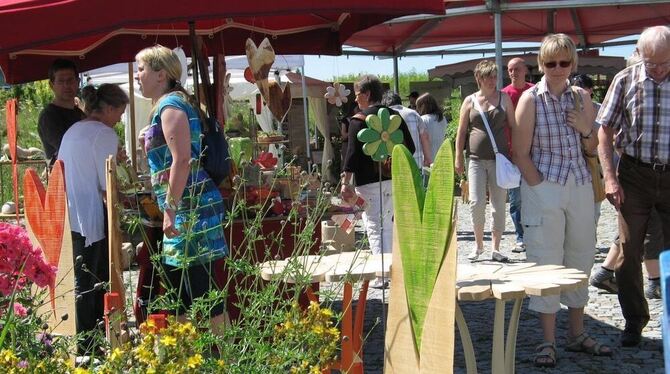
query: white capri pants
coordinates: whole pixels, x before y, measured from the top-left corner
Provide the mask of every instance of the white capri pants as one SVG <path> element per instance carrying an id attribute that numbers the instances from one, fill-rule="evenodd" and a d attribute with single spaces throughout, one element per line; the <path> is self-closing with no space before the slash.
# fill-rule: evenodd
<path id="1" fill-rule="evenodd" d="M 506 217 L 505 213 L 507 196 L 507 190 L 502 188 L 497 185 L 496 174 L 496 164 L 495 160 L 478 160 L 470 159 L 468 166 L 469 194 L 471 215 L 473 226 L 485 226 L 485 212 L 487 200 L 487 186 L 488 188 L 492 211 L 492 230 L 503 232 L 505 228 L 505 223 Z"/>
<path id="2" fill-rule="evenodd" d="M 370 249 L 373 254 L 391 253 L 393 245 L 393 220 L 392 180 L 381 181 L 382 198 L 380 203 L 380 187 L 379 183 L 371 183 L 356 187 L 355 190 L 358 195 L 365 200 L 366 204 L 362 217 L 368 238 Z M 381 208 L 384 212 L 383 219 L 383 231 L 380 216 Z"/>
<path id="3" fill-rule="evenodd" d="M 521 186 L 521 196 L 523 204 L 521 221 L 524 227 L 524 240 L 527 250 L 527 260 L 541 265 L 562 265 L 568 268 L 574 268 L 584 272 L 588 277 L 594 262 L 595 240 L 594 203 L 591 184 L 577 185 L 574 175 L 571 171 L 565 186 L 553 182 L 545 181 L 533 187 L 522 181 Z M 537 312 L 550 314 L 558 312 L 561 303 L 571 308 L 582 308 L 588 303 L 588 285 L 556 295 L 541 297 L 530 297 L 529 308 Z"/>

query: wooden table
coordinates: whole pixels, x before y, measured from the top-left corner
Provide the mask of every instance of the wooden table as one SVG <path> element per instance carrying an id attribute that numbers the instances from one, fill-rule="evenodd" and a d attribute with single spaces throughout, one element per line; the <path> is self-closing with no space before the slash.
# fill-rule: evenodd
<path id="1" fill-rule="evenodd" d="M 489 299 L 495 299 L 495 307 L 492 349 L 492 361 L 491 366 L 493 374 L 502 373 L 510 374 L 515 372 L 515 354 L 517 333 L 522 301 L 527 296 L 546 296 L 553 295 L 586 285 L 588 278 L 584 272 L 557 265 L 547 265 L 539 266 L 532 263 L 522 263 L 513 265 L 493 264 L 459 264 L 457 270 L 457 300 L 462 301 L 477 301 Z M 477 368 L 474 350 L 466 321 L 457 303 L 455 317 L 463 346 L 467 369 L 467 373 L 477 373 Z M 514 302 L 509 321 L 506 342 L 504 333 L 505 317 L 505 304 L 509 301 Z"/>
<path id="2" fill-rule="evenodd" d="M 341 338 L 342 344 L 340 361 L 330 368 L 354 374 L 363 372 L 363 326 L 369 281 L 379 276 L 390 277 L 391 254 L 380 255 L 374 255 L 367 251 L 356 251 L 324 256 L 316 255 L 294 257 L 284 260 L 268 261 L 261 264 L 261 276 L 266 280 L 280 280 L 290 283 L 295 283 L 295 278 L 311 277 L 311 282 L 342 282 L 344 286 L 342 303 L 343 313 L 341 324 Z M 353 306 L 353 283 L 362 282 L 357 307 L 354 313 Z M 311 301 L 318 301 L 313 292 L 309 292 Z"/>
<path id="3" fill-rule="evenodd" d="M 538 266 L 532 263 L 521 263 L 512 265 L 494 264 L 459 264 L 457 270 L 457 298 L 459 302 L 495 299 L 495 309 L 492 345 L 492 373 L 515 373 L 515 353 L 517 332 L 522 302 L 526 296 L 544 296 L 553 295 L 585 285 L 588 279 L 584 272 L 555 265 Z M 381 255 L 373 255 L 366 251 L 358 251 L 325 256 L 299 256 L 284 260 L 261 263 L 261 276 L 267 280 L 280 279 L 289 283 L 294 283 L 297 277 L 311 276 L 312 282 L 344 282 L 342 333 L 343 337 L 347 336 L 351 339 L 343 339 L 342 356 L 339 368 L 349 368 L 353 373 L 362 372 L 363 363 L 362 340 L 363 333 L 362 328 L 369 280 L 382 275 L 390 278 L 391 254 L 384 255 L 383 268 Z M 474 349 L 465 318 L 457 303 L 455 318 L 463 346 L 468 373 L 478 373 Z M 354 315 L 351 307 L 352 301 L 352 283 L 362 281 L 358 307 Z M 508 301 L 514 302 L 505 339 L 505 306 Z"/>

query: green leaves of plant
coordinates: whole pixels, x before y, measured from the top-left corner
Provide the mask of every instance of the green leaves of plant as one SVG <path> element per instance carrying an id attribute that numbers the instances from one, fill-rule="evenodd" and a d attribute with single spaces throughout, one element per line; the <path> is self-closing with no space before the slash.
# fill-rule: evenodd
<path id="1" fill-rule="evenodd" d="M 394 214 L 399 248 L 401 254 L 403 273 L 411 323 L 416 347 L 420 351 L 424 323 L 427 311 L 433 292 L 439 270 L 445 257 L 452 231 L 454 180 L 453 153 L 450 141 L 445 141 L 437 154 L 430 178 L 427 191 L 424 192 L 418 167 L 406 147 L 401 145 L 394 148 L 392 169 Z"/>

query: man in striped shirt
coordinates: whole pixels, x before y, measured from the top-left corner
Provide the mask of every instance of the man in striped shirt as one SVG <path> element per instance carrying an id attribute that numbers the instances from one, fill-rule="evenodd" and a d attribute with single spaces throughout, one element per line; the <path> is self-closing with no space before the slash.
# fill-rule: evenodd
<path id="1" fill-rule="evenodd" d="M 599 154 L 604 173 L 607 198 L 620 212 L 619 222 L 622 253 L 615 268 L 619 289 L 618 295 L 626 325 L 621 337 L 621 346 L 635 346 L 640 343 L 642 330 L 649 320 L 649 310 L 643 291 L 641 264 L 643 252 L 643 243 L 651 210 L 655 207 L 661 219 L 665 238 L 663 248 L 670 246 L 670 29 L 666 26 L 655 26 L 647 29 L 642 33 L 637 43 L 637 51 L 642 61 L 625 69 L 616 75 L 609 89 L 596 121 L 601 125 L 599 132 Z M 622 156 L 616 170 L 613 164 L 613 137 L 617 148 L 622 150 Z"/>

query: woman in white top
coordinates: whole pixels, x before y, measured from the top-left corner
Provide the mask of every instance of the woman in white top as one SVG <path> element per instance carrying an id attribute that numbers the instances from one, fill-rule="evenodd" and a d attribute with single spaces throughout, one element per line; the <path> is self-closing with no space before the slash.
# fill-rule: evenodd
<path id="1" fill-rule="evenodd" d="M 440 106 L 432 95 L 428 93 L 425 93 L 416 100 L 417 110 L 428 130 L 431 144 L 431 151 L 430 160 L 434 160 L 437 152 L 441 146 L 445 139 L 447 124 L 447 122 Z"/>
<path id="2" fill-rule="evenodd" d="M 74 257 L 75 265 L 76 323 L 78 333 L 94 330 L 104 311 L 103 298 L 105 287 L 95 287 L 97 283 L 109 281 L 108 259 L 104 199 L 106 184 L 105 161 L 110 155 L 117 155 L 119 141 L 113 126 L 119 122 L 129 100 L 124 91 L 114 84 L 103 84 L 97 89 L 92 86 L 86 86 L 82 93 L 86 106 L 87 118 L 72 125 L 64 135 L 58 157 L 63 161 Z M 91 354 L 94 350 L 93 343 L 97 340 L 87 333 L 87 337 L 79 341 L 79 350 L 81 354 Z"/>

